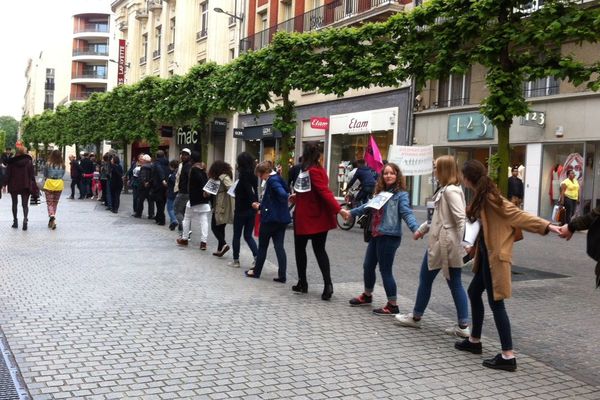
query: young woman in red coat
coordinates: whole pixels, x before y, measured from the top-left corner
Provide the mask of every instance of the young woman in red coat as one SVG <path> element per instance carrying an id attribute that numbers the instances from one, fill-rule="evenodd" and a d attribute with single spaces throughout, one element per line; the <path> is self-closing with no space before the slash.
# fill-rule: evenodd
<path id="1" fill-rule="evenodd" d="M 336 215 L 340 210 L 340 206 L 329 188 L 327 175 L 325 170 L 320 164 L 320 151 L 317 144 L 307 144 L 302 157 L 302 170 L 298 177 L 294 188 L 296 193 L 290 197 L 295 203 L 294 231 L 295 247 L 295 254 L 299 280 L 298 284 L 291 288 L 296 292 L 307 293 L 308 285 L 306 273 L 307 263 L 306 247 L 309 240 L 312 240 L 312 247 L 324 280 L 324 290 L 321 296 L 323 300 L 329 300 L 333 293 L 329 259 L 325 248 L 328 231 L 337 227 Z"/>
<path id="2" fill-rule="evenodd" d="M 38 189 L 35 186 L 35 175 L 34 168 L 31 156 L 27 154 L 27 149 L 23 147 L 16 147 L 16 155 L 8 160 L 6 181 L 8 187 L 8 191 L 11 195 L 13 220 L 12 228 L 18 228 L 17 209 L 18 211 L 18 196 L 21 195 L 21 202 L 23 210 L 23 222 L 22 229 L 27 231 L 28 223 L 29 198 L 32 193 L 33 188 Z"/>

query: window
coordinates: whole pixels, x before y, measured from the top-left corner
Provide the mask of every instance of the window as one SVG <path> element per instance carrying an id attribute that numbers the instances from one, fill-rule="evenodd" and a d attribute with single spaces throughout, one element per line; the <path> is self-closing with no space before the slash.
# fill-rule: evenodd
<path id="1" fill-rule="evenodd" d="M 161 51 L 162 31 L 162 26 L 158 26 L 155 30 L 156 48 L 156 52 L 159 56 Z"/>
<path id="2" fill-rule="evenodd" d="M 548 76 L 548 77 L 541 78 L 533 81 L 525 82 L 523 86 L 523 95 L 525 98 L 546 96 L 558 94 L 559 92 L 560 82 L 556 78 Z"/>
<path id="3" fill-rule="evenodd" d="M 292 1 L 290 0 L 286 0 L 281 2 L 281 21 L 284 22 L 283 30 L 287 32 L 294 32 L 294 22 L 293 18 L 294 18 L 293 12 Z"/>
<path id="4" fill-rule="evenodd" d="M 55 72 L 54 68 L 46 68 L 46 76 L 49 77 L 54 77 Z"/>
<path id="5" fill-rule="evenodd" d="M 229 61 L 233 60 L 235 57 L 235 49 L 230 49 L 229 52 Z"/>
<path id="6" fill-rule="evenodd" d="M 208 22 L 208 1 L 206 1 L 200 4 L 201 11 L 200 9 L 201 13 L 200 35 L 201 37 L 205 37 L 207 36 Z"/>
<path id="7" fill-rule="evenodd" d="M 267 12 L 259 13 L 259 18 L 258 18 L 260 22 L 258 36 L 259 45 L 258 47 L 259 49 L 267 46 L 269 42 L 269 30 Z"/>
<path id="8" fill-rule="evenodd" d="M 143 58 L 145 59 L 147 58 L 148 50 L 148 34 L 143 34 L 142 37 L 142 48 Z"/>
<path id="9" fill-rule="evenodd" d="M 107 67 L 104 65 L 85 65 L 83 69 L 83 75 L 89 76 L 95 78 L 105 79 L 107 75 Z"/>
<path id="10" fill-rule="evenodd" d="M 173 44 L 175 43 L 175 27 L 176 19 L 174 18 L 172 18 L 170 22 L 170 35 L 171 33 L 170 43 Z"/>
<path id="11" fill-rule="evenodd" d="M 45 90 L 52 90 L 52 92 L 55 88 L 54 76 L 53 78 L 53 76 L 47 76 L 45 83 Z"/>
<path id="12" fill-rule="evenodd" d="M 53 101 L 54 95 L 54 91 L 50 90 L 46 90 L 45 92 L 44 103 L 43 108 L 44 106 L 44 110 L 49 109 L 53 109 L 54 107 Z"/>
<path id="13" fill-rule="evenodd" d="M 438 98 L 437 107 L 447 107 L 460 106 L 469 104 L 470 88 L 470 69 L 465 75 L 458 75 L 452 74 L 439 80 L 438 91 Z"/>

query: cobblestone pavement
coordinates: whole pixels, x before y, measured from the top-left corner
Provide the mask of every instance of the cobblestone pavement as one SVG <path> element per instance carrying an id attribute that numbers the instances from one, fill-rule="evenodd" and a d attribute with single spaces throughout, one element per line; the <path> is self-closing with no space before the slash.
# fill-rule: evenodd
<path id="1" fill-rule="evenodd" d="M 392 399 L 600 399 L 600 380 L 587 379 L 598 372 L 597 342 L 598 292 L 593 292 L 590 262 L 584 261 L 581 236 L 575 239 L 569 250 L 559 241 L 548 243 L 528 235 L 517 251 L 514 262 L 525 267 L 560 271 L 571 278 L 516 282 L 515 297 L 509 303 L 519 353 L 517 373 L 497 372 L 480 367 L 482 356 L 460 353 L 451 348 L 455 339 L 443 334 L 443 329 L 452 324 L 449 292 L 437 281 L 431 307 L 420 331 L 396 327 L 389 317 L 374 317 L 368 308 L 349 308 L 346 300 L 363 290 L 360 269 L 365 248 L 357 232 L 332 232 L 330 246 L 336 292 L 331 302 L 320 301 L 321 280 L 311 270 L 309 295 L 295 295 L 289 290 L 294 276 L 293 251 L 289 244 L 290 274 L 287 285 L 272 283 L 276 268 L 269 264 L 261 280 L 246 279 L 240 271 L 194 246 L 179 248 L 174 245 L 175 234 L 146 220 L 131 219 L 126 209 L 117 215 L 105 212 L 98 202 L 62 200 L 59 206 L 57 231 L 48 231 L 44 205 L 31 208 L 29 231 L 11 229 L 10 205 L 5 197 L 0 202 L 0 297 L 0 322 L 32 396 L 37 399 L 177 399 L 181 398 L 312 399 L 338 398 L 357 399 L 387 398 Z M 424 243 L 405 240 L 397 257 L 401 309 L 409 312 L 415 291 L 415 281 Z M 499 348 L 495 332 L 488 328 L 483 357 L 493 356 Z M 568 365 L 567 349 L 575 349 L 577 365 Z M 525 349 L 547 348 L 546 353 L 532 354 Z M 383 302 L 383 288 L 376 287 L 377 300 Z M 550 362 L 555 353 L 562 367 Z M 251 257 L 244 252 L 242 260 L 247 265 Z M 550 257 L 556 266 L 538 260 Z M 131 198 L 123 196 L 124 206 Z"/>

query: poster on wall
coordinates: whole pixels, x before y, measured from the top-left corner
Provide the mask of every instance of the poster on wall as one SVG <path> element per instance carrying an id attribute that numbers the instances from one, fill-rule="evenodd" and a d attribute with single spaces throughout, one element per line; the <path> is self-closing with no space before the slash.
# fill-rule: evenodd
<path id="1" fill-rule="evenodd" d="M 400 168 L 404 176 L 415 176 L 432 174 L 433 170 L 433 146 L 404 146 L 390 145 L 388 155 L 388 162 L 396 163 Z"/>

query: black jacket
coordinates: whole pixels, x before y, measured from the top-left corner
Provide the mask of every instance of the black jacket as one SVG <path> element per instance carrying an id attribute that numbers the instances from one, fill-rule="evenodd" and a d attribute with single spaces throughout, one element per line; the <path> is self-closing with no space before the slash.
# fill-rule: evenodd
<path id="1" fill-rule="evenodd" d="M 168 162 L 166 158 L 158 158 L 152 165 L 152 184 L 153 192 L 162 192 L 166 193 L 166 187 L 163 183 L 163 181 L 166 183 L 169 173 Z"/>
<path id="2" fill-rule="evenodd" d="M 88 158 L 83 158 L 80 163 L 81 168 L 83 174 L 93 174 L 95 170 L 95 166 L 93 162 Z"/>
<path id="3" fill-rule="evenodd" d="M 510 200 L 512 196 L 514 196 L 520 199 L 524 199 L 524 187 L 523 183 L 521 179 L 517 177 L 511 176 L 508 180 L 508 199 Z"/>
<path id="4" fill-rule="evenodd" d="M 186 161 L 188 162 L 183 163 L 179 179 L 178 188 L 178 192 L 183 194 L 187 194 L 189 193 L 188 186 L 190 171 L 192 164 L 190 161 Z"/>
<path id="5" fill-rule="evenodd" d="M 349 189 L 354 183 L 357 179 L 359 181 L 363 189 L 374 188 L 376 183 L 373 169 L 372 171 L 368 166 L 360 166 L 357 170 L 352 178 L 348 184 Z"/>
<path id="6" fill-rule="evenodd" d="M 248 213 L 253 213 L 252 203 L 258 201 L 258 179 L 252 172 L 241 172 L 239 176 L 239 180 L 235 190 L 235 215 L 248 215 Z"/>
<path id="7" fill-rule="evenodd" d="M 203 189 L 208 181 L 207 175 L 205 171 L 197 166 L 193 166 L 190 168 L 189 179 L 189 184 L 188 188 L 190 205 L 192 206 L 209 203 L 210 199 L 210 196 L 206 197 L 205 198 Z M 180 184 L 181 182 L 181 176 L 180 178 Z"/>
<path id="8" fill-rule="evenodd" d="M 153 177 L 152 176 L 152 165 L 150 164 L 145 164 L 141 167 L 139 175 L 140 183 L 140 188 L 144 190 L 151 190 Z"/>

